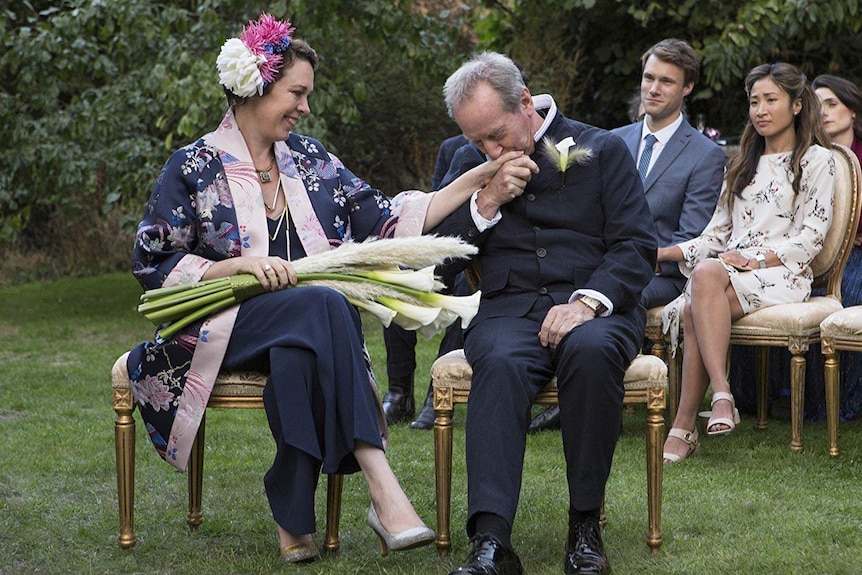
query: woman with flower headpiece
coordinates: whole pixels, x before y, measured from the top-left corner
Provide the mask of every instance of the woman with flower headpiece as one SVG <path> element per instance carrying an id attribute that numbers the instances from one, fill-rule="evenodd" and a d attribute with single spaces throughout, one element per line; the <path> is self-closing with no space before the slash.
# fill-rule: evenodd
<path id="1" fill-rule="evenodd" d="M 298 282 L 291 261 L 336 247 L 349 240 L 417 235 L 432 228 L 493 176 L 502 161 L 481 165 L 437 193 L 405 192 L 391 200 L 353 174 L 317 140 L 292 132 L 298 120 L 308 112 L 318 54 L 304 41 L 294 38 L 291 24 L 264 14 L 223 45 L 216 64 L 230 108 L 216 130 L 175 152 L 162 169 L 137 232 L 132 272 L 146 290 L 240 274 L 253 274 L 269 291 L 181 330 L 175 337 L 137 345 L 127 361 L 136 400 L 155 448 L 171 464 L 183 470 L 216 376 L 221 368 L 266 371 L 270 376 L 264 391 L 264 404 L 277 449 L 274 463 L 263 481 L 277 527 L 282 559 L 289 563 L 316 559 L 314 493 L 319 474 L 363 471 L 372 499 L 367 518 L 385 550 L 401 550 L 432 542 L 435 533 L 424 525 L 401 488 L 384 455 L 386 429 L 362 337 L 359 314 L 339 292 L 325 288 L 282 289 Z"/>

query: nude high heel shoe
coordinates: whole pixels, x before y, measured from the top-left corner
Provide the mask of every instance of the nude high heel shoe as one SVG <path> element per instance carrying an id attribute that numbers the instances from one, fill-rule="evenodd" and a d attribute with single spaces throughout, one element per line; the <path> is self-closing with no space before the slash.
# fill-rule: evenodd
<path id="1" fill-rule="evenodd" d="M 717 401 L 725 400 L 730 402 L 732 408 L 733 418 L 722 417 L 716 418 L 710 417 L 707 423 L 707 434 L 710 436 L 717 436 L 726 435 L 733 431 L 735 427 L 741 420 L 738 410 L 735 406 L 735 401 L 731 393 L 724 392 L 715 392 L 712 397 L 711 404 L 713 407 Z M 714 431 L 711 428 L 716 425 L 723 425 L 727 428 Z"/>
<path id="2" fill-rule="evenodd" d="M 435 532 L 426 526 L 414 527 L 395 534 L 390 534 L 382 525 L 372 504 L 369 508 L 367 519 L 368 524 L 376 533 L 380 542 L 382 556 L 386 556 L 390 550 L 395 551 L 407 550 L 426 545 L 434 541 L 436 536 Z"/>

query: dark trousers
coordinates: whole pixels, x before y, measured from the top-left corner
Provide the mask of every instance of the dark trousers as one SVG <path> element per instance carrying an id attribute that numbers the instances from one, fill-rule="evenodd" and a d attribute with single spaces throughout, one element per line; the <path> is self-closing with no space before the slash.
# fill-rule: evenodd
<path id="1" fill-rule="evenodd" d="M 468 535 L 474 535 L 474 520 L 477 513 L 484 512 L 496 514 L 513 524 L 519 498 L 530 409 L 537 392 L 556 374 L 558 379 L 563 444 L 571 509 L 585 511 L 600 508 L 621 424 L 624 373 L 636 353 L 643 334 L 643 309 L 635 319 L 630 315 L 614 315 L 589 321 L 571 331 L 554 351 L 541 346 L 537 333 L 552 303 L 547 297 L 537 303 L 525 318 L 504 317 L 484 319 L 471 326 L 466 335 L 464 351 L 474 371 L 467 411 L 466 446 L 468 481 Z"/>
<path id="2" fill-rule="evenodd" d="M 294 535 L 312 533 L 316 530 L 314 495 L 320 473 L 351 473 L 360 470 L 353 454 L 357 440 L 382 449 L 381 430 L 378 423 L 378 410 L 363 345 L 360 316 L 340 293 L 321 287 L 303 287 L 259 295 L 242 303 L 223 363 L 226 368 L 270 372 L 263 396 L 265 410 L 276 448 L 274 462 L 264 478 L 265 489 L 275 521 Z"/>

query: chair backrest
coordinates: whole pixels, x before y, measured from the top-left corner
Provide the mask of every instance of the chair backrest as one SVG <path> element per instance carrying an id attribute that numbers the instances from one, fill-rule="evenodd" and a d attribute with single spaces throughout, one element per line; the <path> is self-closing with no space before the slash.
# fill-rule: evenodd
<path id="1" fill-rule="evenodd" d="M 836 145 L 833 151 L 836 165 L 836 180 L 833 198 L 833 219 L 820 253 L 813 260 L 811 266 L 815 278 L 814 283 L 816 287 L 825 287 L 827 295 L 831 295 L 840 299 L 840 289 L 844 268 L 855 238 L 860 215 L 860 181 L 862 181 L 862 170 L 855 154 L 844 146 Z"/>

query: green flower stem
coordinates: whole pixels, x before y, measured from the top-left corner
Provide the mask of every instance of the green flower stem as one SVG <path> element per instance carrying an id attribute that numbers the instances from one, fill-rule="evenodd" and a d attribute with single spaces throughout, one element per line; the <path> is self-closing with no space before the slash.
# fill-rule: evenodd
<path id="1" fill-rule="evenodd" d="M 190 314 L 172 323 L 168 326 L 158 331 L 158 337 L 164 340 L 168 339 L 188 325 L 198 320 L 229 307 L 237 303 L 235 298 L 231 296 L 222 300 L 201 308 Z"/>

